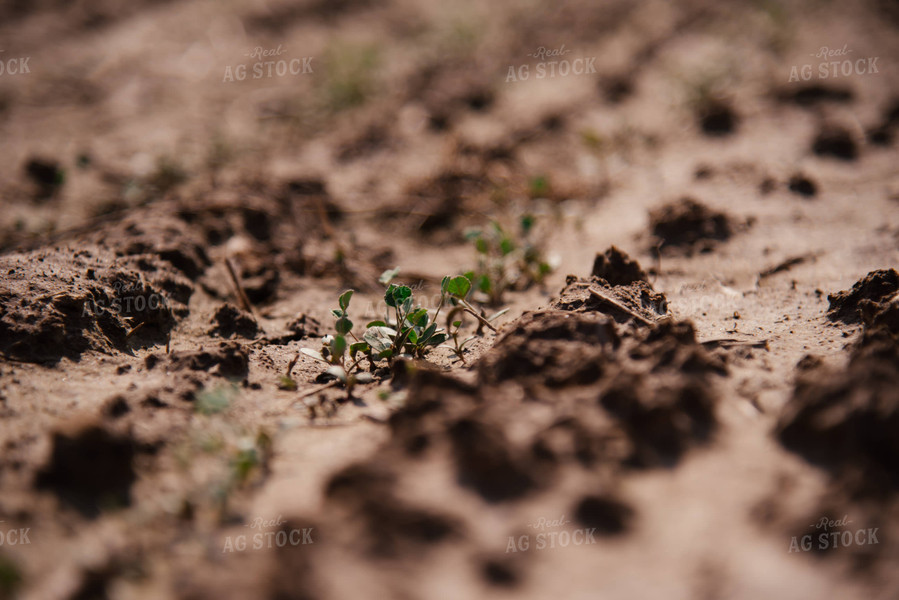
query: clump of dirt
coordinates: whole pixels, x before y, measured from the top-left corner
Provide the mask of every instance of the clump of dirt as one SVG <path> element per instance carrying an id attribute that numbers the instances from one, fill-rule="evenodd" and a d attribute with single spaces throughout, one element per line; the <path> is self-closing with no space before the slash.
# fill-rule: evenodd
<path id="1" fill-rule="evenodd" d="M 166 371 L 173 371 L 188 370 L 193 371 L 204 371 L 227 378 L 244 379 L 248 373 L 249 359 L 247 350 L 238 343 L 230 341 L 222 341 L 214 350 L 206 350 L 202 348 L 190 351 L 175 351 L 165 356 L 167 360 Z M 155 355 L 149 355 L 145 363 L 148 369 L 153 369 L 161 359 Z"/>
<path id="2" fill-rule="evenodd" d="M 885 146 L 892 144 L 897 126 L 899 126 L 899 100 L 895 100 L 884 111 L 881 123 L 869 129 L 867 133 L 868 141 L 874 145 Z"/>
<path id="3" fill-rule="evenodd" d="M 593 528 L 602 535 L 614 536 L 627 533 L 631 526 L 635 513 L 631 507 L 617 498 L 603 495 L 590 495 L 581 499 L 574 508 L 575 518 L 586 527 Z"/>
<path id="4" fill-rule="evenodd" d="M 860 309 L 864 301 L 880 302 L 899 291 L 899 273 L 894 269 L 870 271 L 865 277 L 854 284 L 851 290 L 843 291 L 828 295 L 830 305 L 827 315 L 832 321 L 841 321 L 845 323 L 857 323 L 861 321 Z"/>
<path id="5" fill-rule="evenodd" d="M 583 279 L 568 275 L 565 286 L 561 292 L 559 299 L 552 304 L 552 308 L 570 312 L 599 312 L 611 315 L 619 324 L 631 321 L 645 325 L 654 323 L 669 316 L 667 300 L 664 294 L 656 292 L 648 282 L 639 279 L 627 285 L 611 285 L 604 280 L 594 277 Z"/>
<path id="6" fill-rule="evenodd" d="M 791 102 L 803 107 L 812 107 L 826 102 L 839 103 L 850 103 L 855 99 L 851 89 L 844 87 L 834 86 L 830 86 L 819 84 L 806 84 L 799 87 L 779 90 L 776 94 L 777 98 L 784 102 Z"/>
<path id="7" fill-rule="evenodd" d="M 236 336 L 247 338 L 254 338 L 258 332 L 258 325 L 251 315 L 226 302 L 220 306 L 216 311 L 212 319 L 212 323 L 214 327 L 210 330 L 210 335 L 217 335 L 226 338 L 230 338 Z"/>
<path id="8" fill-rule="evenodd" d="M 625 253 L 613 245 L 602 254 L 597 254 L 592 268 L 591 275 L 604 280 L 614 286 L 625 286 L 637 281 L 649 282 L 648 276 L 643 270 L 637 261 L 633 260 Z"/>
<path id="9" fill-rule="evenodd" d="M 423 547 L 444 541 L 462 534 L 459 525 L 453 518 L 414 507 L 396 495 L 397 476 L 393 473 L 374 465 L 356 464 L 345 468 L 332 476 L 325 489 L 325 496 L 336 505 L 339 512 L 347 511 L 347 520 L 359 520 L 370 555 L 382 558 L 417 552 Z"/>
<path id="10" fill-rule="evenodd" d="M 637 468 L 644 468 L 660 466 L 673 467 L 691 446 L 708 443 L 717 425 L 714 409 L 715 399 L 708 389 L 703 374 L 701 370 L 696 378 L 686 377 L 670 386 L 649 383 L 646 378 L 630 373 L 617 374 L 603 393 L 600 400 L 602 407 L 620 423 L 630 441 L 630 451 L 623 464 Z M 686 365 L 690 368 L 710 367 L 710 363 Z M 692 362 L 696 356 L 690 356 L 686 362 Z"/>
<path id="11" fill-rule="evenodd" d="M 76 358 L 88 350 L 129 352 L 130 346 L 164 344 L 178 319 L 189 312 L 180 301 L 187 301 L 192 291 L 190 283 L 157 258 L 148 255 L 137 260 L 119 258 L 102 248 L 94 246 L 76 250 L 69 247 L 59 247 L 49 250 L 7 254 L 0 258 L 0 270 L 6 274 L 6 290 L 0 297 L 0 352 L 9 357 L 31 362 L 54 362 L 63 357 Z M 142 271 L 149 275 L 138 275 Z"/>
<path id="12" fill-rule="evenodd" d="M 36 186 L 36 199 L 45 199 L 54 195 L 62 186 L 65 180 L 65 173 L 57 161 L 51 159 L 39 158 L 31 158 L 25 165 L 25 172 L 29 178 L 33 181 Z"/>
<path id="13" fill-rule="evenodd" d="M 593 383 L 601 377 L 608 352 L 605 347 L 614 348 L 621 344 L 612 320 L 604 316 L 591 313 L 576 313 L 559 310 L 527 312 L 512 325 L 494 345 L 494 349 L 479 362 L 479 376 L 483 382 L 494 383 L 509 380 L 520 381 L 540 381 L 549 386 L 558 386 Z"/>
<path id="14" fill-rule="evenodd" d="M 266 340 L 270 343 L 276 345 L 283 345 L 293 341 L 298 341 L 310 337 L 321 337 L 322 326 L 317 320 L 303 313 L 288 323 L 285 331 L 266 336 Z"/>
<path id="15" fill-rule="evenodd" d="M 418 229 L 426 234 L 442 228 L 452 228 L 455 224 L 457 218 L 466 199 L 477 195 L 483 192 L 487 185 L 484 179 L 474 174 L 455 170 L 449 170 L 410 188 L 409 195 L 418 199 L 413 211 L 421 216 L 418 223 Z"/>
<path id="16" fill-rule="evenodd" d="M 599 88 L 605 99 L 610 104 L 616 105 L 623 102 L 632 96 L 635 88 L 633 75 L 625 74 L 616 74 L 602 78 L 599 83 Z"/>
<path id="17" fill-rule="evenodd" d="M 117 256 L 140 256 L 146 258 L 154 257 L 167 262 L 189 279 L 196 280 L 212 264 L 204 248 L 205 244 L 197 233 L 180 220 L 167 214 L 161 215 L 154 213 L 151 219 L 145 214 L 137 213 L 108 228 L 86 237 L 95 243 L 115 250 Z M 161 213 L 174 207 L 161 206 L 156 209 Z"/>
<path id="18" fill-rule="evenodd" d="M 686 197 L 676 202 L 669 203 L 650 211 L 649 215 L 651 232 L 657 242 L 662 245 L 662 250 L 671 249 L 680 249 L 690 254 L 696 251 L 709 253 L 714 247 L 716 242 L 728 240 L 737 230 L 731 218 L 725 213 L 712 209 L 692 198 Z"/>
<path id="19" fill-rule="evenodd" d="M 138 449 L 131 438 L 114 435 L 97 425 L 89 425 L 72 433 L 58 432 L 53 435 L 52 452 L 48 462 L 37 475 L 35 484 L 38 489 L 45 489 L 54 492 L 63 503 L 72 507 L 88 518 L 96 518 L 104 508 L 129 506 L 131 501 L 131 487 L 136 478 L 133 461 Z"/>
<path id="20" fill-rule="evenodd" d="M 458 480 L 463 487 L 471 488 L 489 503 L 499 502 L 521 498 L 538 486 L 538 481 L 524 453 L 519 451 L 508 439 L 503 429 L 490 423 L 473 418 L 464 418 L 452 424 L 448 432 L 451 439 Z"/>
<path id="21" fill-rule="evenodd" d="M 701 129 L 705 135 L 716 137 L 721 137 L 733 134 L 735 132 L 739 122 L 739 117 L 729 103 L 722 100 L 713 99 L 703 103 L 697 110 L 697 116 Z"/>
<path id="22" fill-rule="evenodd" d="M 893 269 L 872 272 L 853 286 L 852 290 L 831 295 L 831 319 L 849 322 L 864 321 L 864 331 L 859 341 L 853 346 L 848 365 L 842 369 L 832 369 L 819 362 L 804 366 L 798 373 L 793 397 L 786 406 L 777 427 L 777 435 L 785 447 L 803 456 L 811 462 L 831 470 L 837 478 L 847 482 L 850 489 L 858 495 L 893 493 L 899 486 L 899 438 L 894 434 L 899 426 L 899 328 L 899 276 Z"/>
<path id="23" fill-rule="evenodd" d="M 817 186 L 813 180 L 802 174 L 798 173 L 789 178 L 788 189 L 795 194 L 808 198 L 813 197 L 817 195 Z"/>
<path id="24" fill-rule="evenodd" d="M 853 161 L 857 159 L 858 155 L 858 147 L 850 131 L 844 127 L 833 125 L 826 125 L 819 131 L 814 140 L 812 145 L 812 149 L 815 154 L 819 156 L 830 157 L 846 161 Z"/>

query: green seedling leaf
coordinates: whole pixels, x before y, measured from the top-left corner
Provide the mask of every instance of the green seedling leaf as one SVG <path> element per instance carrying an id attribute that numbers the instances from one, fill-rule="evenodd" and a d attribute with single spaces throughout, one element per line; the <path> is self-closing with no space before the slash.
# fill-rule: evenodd
<path id="1" fill-rule="evenodd" d="M 437 346 L 445 342 L 448 338 L 446 334 L 442 333 L 437 333 L 427 340 L 426 344 L 430 345 Z"/>
<path id="2" fill-rule="evenodd" d="M 377 326 L 368 328 L 362 337 L 370 346 L 375 353 L 382 357 L 384 352 L 391 349 L 392 343 L 392 338 L 396 336 L 396 331 L 391 328 L 384 326 Z"/>
<path id="3" fill-rule="evenodd" d="M 393 297 L 395 306 L 400 306 L 404 304 L 406 300 L 410 299 L 412 295 L 412 290 L 407 286 L 393 286 Z"/>
<path id="4" fill-rule="evenodd" d="M 436 333 L 437 329 L 437 323 L 432 323 L 428 328 L 424 330 L 420 337 L 420 343 L 424 344 L 428 342 L 431 337 Z"/>
<path id="5" fill-rule="evenodd" d="M 388 285 L 392 279 L 396 277 L 400 270 L 399 266 L 393 269 L 389 269 L 384 271 L 379 278 L 379 282 L 384 285 Z"/>
<path id="6" fill-rule="evenodd" d="M 234 388 L 222 387 L 218 387 L 212 390 L 206 389 L 197 394 L 195 405 L 197 411 L 203 414 L 209 415 L 225 411 L 230 405 L 232 399 L 236 394 Z"/>
<path id="7" fill-rule="evenodd" d="M 321 353 L 321 352 L 311 349 L 305 348 L 301 348 L 300 352 L 316 360 L 323 362 L 327 362 Z"/>
<path id="8" fill-rule="evenodd" d="M 353 324 L 351 320 L 345 317 L 341 317 L 336 323 L 335 328 L 338 333 L 342 335 L 346 335 L 353 328 Z"/>
<path id="9" fill-rule="evenodd" d="M 402 302 L 401 307 L 403 314 L 407 314 L 411 311 L 412 307 L 413 300 L 411 296 L 409 296 Z"/>
<path id="10" fill-rule="evenodd" d="M 452 280 L 449 276 L 445 276 L 442 280 L 441 285 L 441 290 L 443 293 L 447 293 L 447 289 L 450 281 Z"/>
<path id="11" fill-rule="evenodd" d="M 475 247 L 478 252 L 482 254 L 488 254 L 489 249 L 487 241 L 480 237 L 475 240 Z"/>
<path id="12" fill-rule="evenodd" d="M 385 292 L 384 299 L 388 307 L 395 307 L 396 303 L 394 299 L 394 290 L 397 286 L 391 283 L 388 287 Z"/>
<path id="13" fill-rule="evenodd" d="M 407 316 L 407 320 L 411 323 L 416 326 L 423 327 L 427 326 L 428 318 L 428 312 L 426 308 L 419 308 L 411 313 Z"/>
<path id="14" fill-rule="evenodd" d="M 532 197 L 543 197 L 548 194 L 550 187 L 549 179 L 545 175 L 540 175 L 533 178 L 530 183 L 530 189 Z"/>
<path id="15" fill-rule="evenodd" d="M 297 385 L 295 381 L 291 378 L 285 375 L 280 378 L 278 386 L 279 389 L 284 390 L 292 391 L 297 389 Z"/>
<path id="16" fill-rule="evenodd" d="M 347 348 L 347 343 L 346 338 L 341 335 L 336 335 L 332 341 L 330 347 L 332 354 L 336 357 L 342 357 L 345 352 Z"/>
<path id="17" fill-rule="evenodd" d="M 339 309 L 331 309 L 330 313 L 338 319 L 344 316 L 345 312 Z"/>
<path id="18" fill-rule="evenodd" d="M 411 328 L 404 330 L 405 336 L 411 344 L 415 345 L 418 343 L 419 337 L 415 330 Z"/>
<path id="19" fill-rule="evenodd" d="M 356 354 L 360 352 L 364 354 L 368 353 L 371 349 L 368 343 L 364 342 L 357 342 L 350 345 L 349 350 L 349 354 L 351 359 L 355 359 Z"/>
<path id="20" fill-rule="evenodd" d="M 478 289 L 482 292 L 489 294 L 492 288 L 492 283 L 489 276 L 484 274 L 479 277 L 478 282 Z"/>
<path id="21" fill-rule="evenodd" d="M 457 320 L 452 323 L 453 328 L 457 328 L 461 327 L 462 323 L 462 321 L 461 320 Z"/>
<path id="22" fill-rule="evenodd" d="M 503 237 L 500 243 L 500 249 L 503 256 L 505 256 L 511 253 L 515 250 L 515 246 L 512 240 L 507 237 Z"/>
<path id="23" fill-rule="evenodd" d="M 349 308 L 350 301 L 354 293 L 354 290 L 346 290 L 338 299 L 339 305 L 344 312 Z"/>
<path id="24" fill-rule="evenodd" d="M 378 320 L 377 320 L 369 322 L 366 326 L 366 328 L 379 327 L 388 327 L 388 324 L 386 322 Z"/>
<path id="25" fill-rule="evenodd" d="M 534 225 L 536 220 L 534 216 L 529 214 L 522 216 L 521 221 L 521 228 L 524 235 L 529 234 Z"/>
<path id="26" fill-rule="evenodd" d="M 460 298 L 465 298 L 471 288 L 471 283 L 469 279 L 464 276 L 459 276 L 452 279 L 448 284 L 447 291 L 450 295 Z"/>

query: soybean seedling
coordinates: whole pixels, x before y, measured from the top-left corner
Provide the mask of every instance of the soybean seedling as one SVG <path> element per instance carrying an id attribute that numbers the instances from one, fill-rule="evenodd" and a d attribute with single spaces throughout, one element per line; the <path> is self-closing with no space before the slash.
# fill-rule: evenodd
<path id="1" fill-rule="evenodd" d="M 485 296 L 488 303 L 494 306 L 501 304 L 506 291 L 512 289 L 525 289 L 534 283 L 541 284 L 546 275 L 552 271 L 552 266 L 543 256 L 543 251 L 533 238 L 536 219 L 533 215 L 525 215 L 520 218 L 518 235 L 514 235 L 494 220 L 486 230 L 476 229 L 467 232 L 465 237 L 473 242 L 478 256 L 477 268 L 465 274 L 475 286 L 477 291 Z"/>
<path id="2" fill-rule="evenodd" d="M 460 341 L 460 334 L 463 323 L 461 319 L 457 319 L 465 309 L 460 306 L 456 306 L 447 314 L 447 329 L 449 337 L 452 338 L 453 346 L 449 346 L 453 351 L 458 359 L 464 364 L 465 362 L 464 354 L 466 345 L 475 340 L 477 336 L 473 335 Z"/>
<path id="3" fill-rule="evenodd" d="M 464 311 L 475 317 L 479 321 L 478 334 L 484 326 L 496 333 L 496 329 L 491 322 L 496 319 L 507 311 L 507 309 L 500 311 L 489 317 L 485 316 L 482 311 L 477 311 L 466 299 L 472 288 L 471 280 L 467 276 L 463 275 L 452 278 L 446 276 L 442 282 L 441 288 L 442 292 L 441 301 L 441 307 L 446 300 L 458 307 L 461 307 Z"/>
<path id="4" fill-rule="evenodd" d="M 351 395 L 353 387 L 358 383 L 367 383 L 372 380 L 371 375 L 366 373 L 356 373 L 360 362 L 365 354 L 370 353 L 369 345 L 365 342 L 358 340 L 352 330 L 354 325 L 349 317 L 348 310 L 354 290 L 347 290 L 338 297 L 338 309 L 332 309 L 332 315 L 336 317 L 335 328 L 336 334 L 325 336 L 322 340 L 321 350 L 301 349 L 303 353 L 314 359 L 330 365 L 327 372 L 337 378 L 347 388 L 347 396 Z M 355 341 L 351 343 L 346 339 L 349 334 Z"/>
<path id="5" fill-rule="evenodd" d="M 400 272 L 397 268 L 384 272 L 378 280 L 387 286 L 384 299 L 387 308 L 384 320 L 378 320 L 368 323 L 366 332 L 363 338 L 369 345 L 373 354 L 380 358 L 388 359 L 404 354 L 422 358 L 431 348 L 441 345 L 447 338 L 445 331 L 437 327 L 437 317 L 443 302 L 443 297 L 432 320 L 427 308 L 414 305 L 412 288 L 390 282 Z"/>

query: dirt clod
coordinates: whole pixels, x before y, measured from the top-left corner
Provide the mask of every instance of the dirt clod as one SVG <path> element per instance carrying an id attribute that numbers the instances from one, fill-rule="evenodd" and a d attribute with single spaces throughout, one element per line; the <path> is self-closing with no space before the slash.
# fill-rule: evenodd
<path id="1" fill-rule="evenodd" d="M 638 263 L 616 247 L 612 246 L 603 253 L 596 255 L 591 274 L 596 277 L 603 279 L 613 286 L 627 285 L 637 281 L 649 282 L 649 278 Z"/>
<path id="2" fill-rule="evenodd" d="M 899 289 L 899 273 L 894 269 L 884 269 L 870 272 L 863 278 L 854 284 L 851 289 L 829 294 L 828 299 L 830 305 L 827 315 L 832 320 L 847 323 L 857 323 L 861 321 L 860 309 L 863 301 L 879 302 L 895 294 Z"/>
<path id="3" fill-rule="evenodd" d="M 857 159 L 858 155 L 858 150 L 857 145 L 850 132 L 845 128 L 834 126 L 830 126 L 821 129 L 815 138 L 812 145 L 812 149 L 815 154 L 819 156 L 830 157 L 846 161 L 852 161 Z"/>
<path id="4" fill-rule="evenodd" d="M 714 210 L 692 198 L 686 197 L 678 201 L 664 205 L 651 211 L 649 215 L 651 233 L 662 245 L 663 252 L 669 248 L 679 248 L 690 252 L 694 251 L 707 252 L 713 248 L 715 242 L 726 241 L 733 235 L 735 228 L 729 216 L 722 212 Z"/>
<path id="5" fill-rule="evenodd" d="M 71 434 L 59 432 L 53 436 L 51 457 L 46 465 L 37 475 L 36 484 L 38 488 L 53 491 L 63 503 L 73 507 L 88 518 L 97 517 L 104 508 L 129 506 L 131 500 L 130 489 L 136 478 L 132 462 L 137 451 L 133 440 L 111 434 L 99 426 L 93 425 Z"/>
<path id="6" fill-rule="evenodd" d="M 217 335 L 226 338 L 230 338 L 236 336 L 247 338 L 254 338 L 258 331 L 258 325 L 252 316 L 239 309 L 231 304 L 225 303 L 217 309 L 212 319 L 212 323 L 214 327 L 210 330 L 210 335 Z"/>
<path id="7" fill-rule="evenodd" d="M 790 179 L 788 183 L 788 189 L 795 194 L 808 198 L 816 196 L 817 192 L 817 185 L 809 178 L 801 174 L 795 174 Z"/>

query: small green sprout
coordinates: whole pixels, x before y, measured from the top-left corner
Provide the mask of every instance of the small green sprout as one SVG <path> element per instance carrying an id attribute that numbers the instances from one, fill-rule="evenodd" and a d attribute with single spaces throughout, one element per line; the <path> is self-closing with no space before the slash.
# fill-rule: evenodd
<path id="1" fill-rule="evenodd" d="M 314 359 L 330 365 L 327 372 L 337 378 L 346 388 L 349 397 L 353 388 L 357 383 L 366 383 L 371 381 L 371 374 L 356 373 L 360 362 L 364 356 L 370 355 L 371 350 L 367 342 L 358 340 L 353 332 L 354 323 L 349 318 L 348 310 L 354 291 L 348 289 L 338 297 L 338 309 L 332 309 L 331 313 L 336 318 L 335 327 L 336 334 L 323 337 L 321 350 L 301 349 L 301 352 Z M 349 334 L 355 341 L 351 343 L 346 339 Z"/>
<path id="2" fill-rule="evenodd" d="M 354 324 L 347 313 L 354 290 L 346 290 L 338 299 L 338 308 L 331 311 L 335 319 L 335 334 L 324 336 L 321 350 L 301 349 L 302 354 L 329 365 L 327 372 L 344 384 L 349 394 L 356 383 L 369 383 L 373 379 L 369 373 L 358 373 L 361 360 L 366 359 L 371 366 L 380 360 L 390 361 L 401 356 L 423 358 L 434 348 L 442 346 L 450 337 L 444 329 L 438 327 L 438 317 L 444 305 L 449 304 L 453 306 L 451 314 L 469 313 L 479 321 L 478 334 L 483 326 L 496 331 L 491 322 L 506 311 L 487 318 L 466 300 L 473 286 L 466 276 L 446 277 L 442 280 L 440 301 L 432 317 L 427 308 L 415 304 L 413 290 L 408 286 L 391 283 L 400 270 L 396 268 L 384 272 L 378 280 L 386 287 L 384 296 L 385 318 L 368 323 L 360 341 L 353 332 Z M 469 340 L 457 342 L 461 320 L 454 328 L 455 351 L 460 358 L 465 345 Z"/>
<path id="3" fill-rule="evenodd" d="M 448 333 L 453 342 L 452 349 L 458 359 L 464 364 L 465 360 L 464 356 L 465 346 L 477 338 L 476 334 L 460 341 L 460 333 L 463 323 L 461 319 L 454 320 L 454 317 L 465 310 L 461 307 L 455 307 L 447 316 L 447 325 Z"/>
<path id="4" fill-rule="evenodd" d="M 230 462 L 230 474 L 231 485 L 241 486 L 245 484 L 254 470 L 258 467 L 264 466 L 265 458 L 271 447 L 273 441 L 263 430 L 255 438 L 249 437 L 241 438 L 238 442 L 236 450 Z"/>
<path id="5" fill-rule="evenodd" d="M 237 388 L 233 384 L 230 386 L 220 386 L 213 389 L 204 389 L 196 395 L 195 409 L 202 414 L 209 415 L 219 413 L 228 409 L 232 401 L 237 394 Z"/>
<path id="6" fill-rule="evenodd" d="M 532 215 L 526 214 L 519 220 L 519 233 L 516 237 L 494 220 L 488 230 L 473 229 L 466 232 L 466 238 L 473 242 L 478 256 L 478 263 L 475 269 L 464 274 L 475 284 L 477 291 L 485 297 L 488 304 L 495 306 L 502 304 L 505 291 L 512 289 L 522 290 L 533 284 L 542 284 L 544 277 L 552 271 L 552 266 L 543 256 L 543 251 L 532 238 L 537 219 Z"/>
<path id="7" fill-rule="evenodd" d="M 549 195 L 551 188 L 548 177 L 544 175 L 537 175 L 530 180 L 529 186 L 529 190 L 531 198 L 545 198 Z"/>
<path id="8" fill-rule="evenodd" d="M 425 356 L 430 349 L 443 343 L 448 338 L 443 330 L 438 328 L 436 320 L 443 303 L 443 297 L 433 318 L 430 317 L 428 309 L 414 304 L 413 290 L 409 287 L 390 283 L 400 269 L 396 268 L 384 272 L 378 280 L 387 287 L 384 298 L 387 309 L 384 320 L 378 320 L 368 323 L 366 332 L 363 337 L 378 358 L 388 359 L 405 354 L 420 358 Z M 389 313 L 393 309 L 393 316 Z"/>
<path id="9" fill-rule="evenodd" d="M 23 577 L 19 568 L 12 560 L 0 555 L 0 598 L 11 598 L 15 596 L 23 581 Z"/>

